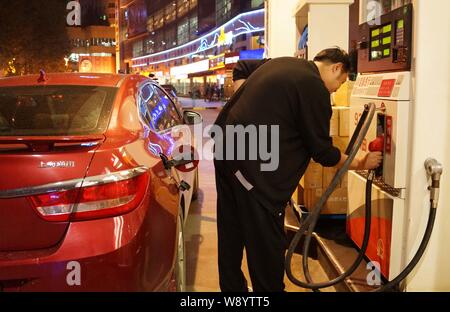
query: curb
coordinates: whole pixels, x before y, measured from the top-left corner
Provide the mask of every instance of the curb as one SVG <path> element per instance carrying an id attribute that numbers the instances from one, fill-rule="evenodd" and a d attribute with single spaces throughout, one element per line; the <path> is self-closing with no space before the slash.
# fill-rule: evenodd
<path id="1" fill-rule="evenodd" d="M 222 109 L 222 107 L 183 107 L 183 109 L 185 109 L 197 111 L 211 110 L 216 109 Z"/>

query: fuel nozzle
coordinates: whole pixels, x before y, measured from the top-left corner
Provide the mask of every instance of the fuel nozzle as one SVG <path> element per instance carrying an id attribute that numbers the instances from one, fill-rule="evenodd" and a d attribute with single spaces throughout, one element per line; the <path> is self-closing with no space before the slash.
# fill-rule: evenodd
<path id="1" fill-rule="evenodd" d="M 425 168 L 429 177 L 431 177 L 432 183 L 433 184 L 429 187 L 430 193 L 430 200 L 432 203 L 432 208 L 436 209 L 438 205 L 439 197 L 440 182 L 441 176 L 443 172 L 443 166 L 436 160 L 430 158 L 425 161 Z"/>
<path id="2" fill-rule="evenodd" d="M 369 144 L 369 151 L 372 152 L 384 152 L 384 145 L 385 147 L 384 140 L 384 135 L 380 135 L 382 136 L 379 136 L 373 141 Z M 383 174 L 383 169 L 382 165 L 376 169 L 375 172 L 376 177 L 381 177 Z"/>

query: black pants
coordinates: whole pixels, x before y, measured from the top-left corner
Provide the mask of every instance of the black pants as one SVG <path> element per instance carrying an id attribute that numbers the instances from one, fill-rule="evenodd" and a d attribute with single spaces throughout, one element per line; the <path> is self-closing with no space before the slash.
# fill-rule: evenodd
<path id="1" fill-rule="evenodd" d="M 220 162 L 216 162 L 217 214 L 218 240 L 218 255 L 220 287 L 223 292 L 247 292 L 247 284 L 241 268 L 244 246 L 246 251 L 248 266 L 254 292 L 284 292 L 284 261 L 287 242 L 284 230 L 284 215 L 276 216 L 270 212 L 270 207 L 263 207 L 250 192 L 248 192 L 231 171 L 224 167 Z"/>

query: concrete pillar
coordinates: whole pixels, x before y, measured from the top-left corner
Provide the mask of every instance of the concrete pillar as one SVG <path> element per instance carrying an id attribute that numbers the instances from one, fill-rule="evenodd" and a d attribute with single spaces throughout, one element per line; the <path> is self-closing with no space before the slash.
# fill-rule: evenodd
<path id="1" fill-rule="evenodd" d="M 266 51 L 267 57 L 272 58 L 286 56 L 294 56 L 297 48 L 297 35 L 298 37 L 294 14 L 294 10 L 297 4 L 298 0 L 266 0 Z"/>
<path id="2" fill-rule="evenodd" d="M 414 6 L 415 11 L 414 44 L 415 60 L 413 64 L 414 90 L 413 115 L 411 127 L 412 136 L 409 184 L 407 198 L 408 216 L 407 223 L 406 248 L 409 252 L 405 257 L 405 262 L 409 261 L 417 250 L 424 232 L 429 210 L 429 195 L 424 168 L 424 161 L 429 157 L 434 157 L 444 165 L 444 172 L 441 183 L 441 194 L 435 227 L 431 241 L 422 261 L 407 281 L 407 291 L 450 291 L 450 228 L 449 224 L 450 216 L 450 105 L 449 95 L 450 85 L 450 64 L 449 60 L 450 50 L 450 21 L 447 16 L 450 11 L 450 0 L 414 0 Z"/>

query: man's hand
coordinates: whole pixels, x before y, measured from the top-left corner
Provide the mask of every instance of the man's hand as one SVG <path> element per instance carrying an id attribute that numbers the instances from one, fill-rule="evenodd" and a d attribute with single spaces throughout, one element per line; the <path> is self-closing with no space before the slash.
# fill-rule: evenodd
<path id="1" fill-rule="evenodd" d="M 364 158 L 360 159 L 355 158 L 349 167 L 349 170 L 370 170 L 378 168 L 381 164 L 383 159 L 383 156 L 381 152 L 372 152 L 367 154 Z M 337 166 L 336 167 L 338 168 L 342 168 L 345 162 L 348 158 L 348 156 L 344 154 L 341 154 L 341 159 Z"/>
<path id="2" fill-rule="evenodd" d="M 372 170 L 378 168 L 381 164 L 383 160 L 383 154 L 380 152 L 369 152 L 364 158 L 360 160 L 359 168 L 357 169 L 362 170 Z"/>

